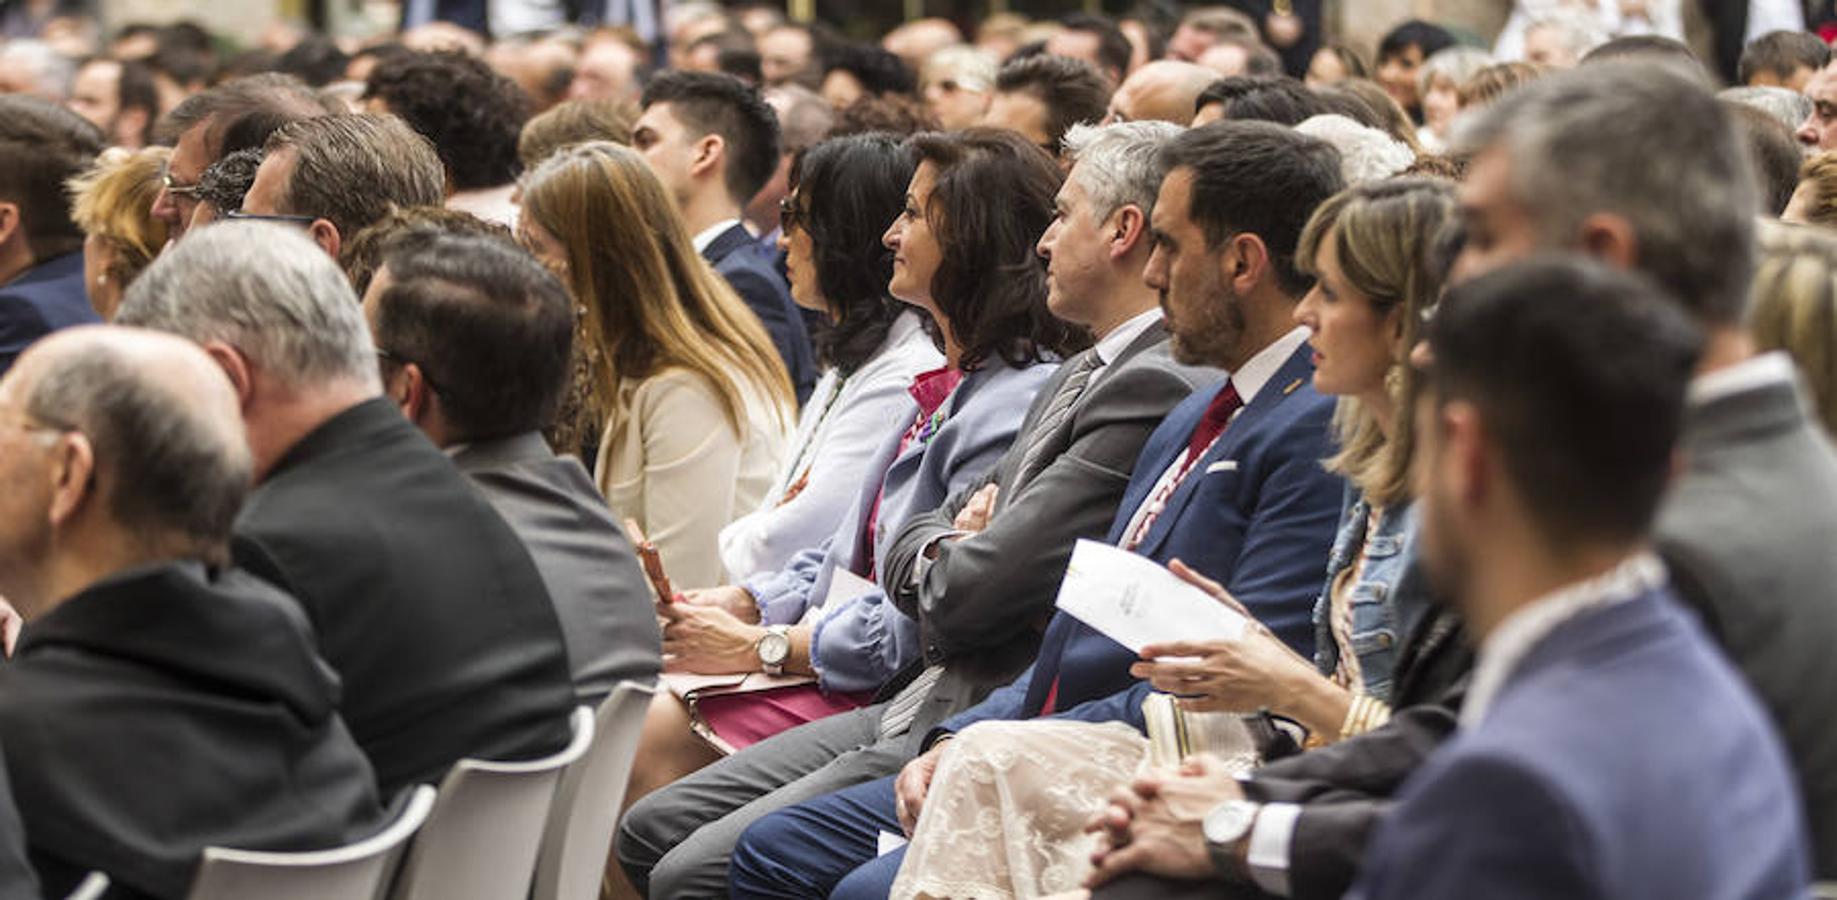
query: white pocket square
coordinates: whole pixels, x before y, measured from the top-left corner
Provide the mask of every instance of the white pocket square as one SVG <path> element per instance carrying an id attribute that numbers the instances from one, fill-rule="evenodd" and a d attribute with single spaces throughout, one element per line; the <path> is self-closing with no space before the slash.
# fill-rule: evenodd
<path id="1" fill-rule="evenodd" d="M 1221 472 L 1235 472 L 1238 468 L 1238 462 L 1235 460 L 1219 460 L 1207 466 L 1205 470 L 1205 474 L 1211 474 Z"/>

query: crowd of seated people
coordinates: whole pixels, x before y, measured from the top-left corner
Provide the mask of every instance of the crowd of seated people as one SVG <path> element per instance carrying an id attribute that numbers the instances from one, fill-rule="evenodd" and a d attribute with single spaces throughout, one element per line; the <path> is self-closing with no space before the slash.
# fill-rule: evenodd
<path id="1" fill-rule="evenodd" d="M 570 745 L 573 716 L 630 684 L 652 688 L 618 796 L 600 891 L 605 898 L 1802 897 L 1837 876 L 1837 446 L 1837 16 L 1769 7 L 1701 12 L 1674 0 L 1616 6 L 1514 3 L 1497 35 L 1420 2 L 1363 48 L 1329 3 L 1233 3 L 1057 17 L 915 18 L 866 43 L 863 22 L 794 22 L 772 4 L 615 4 L 631 21 L 569 21 L 570 8 L 508 0 L 405 5 L 399 28 L 361 40 L 277 25 L 246 50 L 190 22 L 102 31 L 79 11 L 28 5 L 0 15 L 0 898 L 63 897 L 96 872 L 113 898 L 186 898 L 208 848 L 316 852 L 371 839 L 463 760 L 528 762 Z"/>

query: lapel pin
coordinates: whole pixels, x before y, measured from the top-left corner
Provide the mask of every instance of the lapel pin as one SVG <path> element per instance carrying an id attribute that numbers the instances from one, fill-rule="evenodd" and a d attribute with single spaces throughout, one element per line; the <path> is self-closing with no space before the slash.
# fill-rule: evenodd
<path id="1" fill-rule="evenodd" d="M 1303 384 L 1304 379 L 1297 378 L 1285 387 L 1282 392 L 1284 396 L 1291 394 Z"/>

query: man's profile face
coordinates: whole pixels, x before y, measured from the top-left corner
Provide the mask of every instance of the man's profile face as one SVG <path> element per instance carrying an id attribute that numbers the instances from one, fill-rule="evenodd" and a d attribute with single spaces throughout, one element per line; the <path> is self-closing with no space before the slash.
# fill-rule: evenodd
<path id="1" fill-rule="evenodd" d="M 1089 327 L 1097 323 L 1097 307 L 1102 303 L 1102 275 L 1107 270 L 1109 243 L 1104 236 L 1104 223 L 1095 220 L 1095 209 L 1074 167 L 1073 176 L 1065 180 L 1054 201 L 1055 217 L 1037 243 L 1036 252 L 1047 260 L 1048 308 L 1057 318 Z"/>
<path id="2" fill-rule="evenodd" d="M 1049 111 L 1041 100 L 1027 92 L 996 92 L 980 124 L 984 126 L 1014 131 L 1052 155 L 1057 156 L 1058 148 L 1051 144 L 1047 130 Z"/>
<path id="3" fill-rule="evenodd" d="M 281 215 L 291 213 L 285 202 L 289 185 L 297 159 L 297 153 L 291 148 L 283 147 L 267 155 L 263 160 L 243 200 L 242 212 L 259 215 Z"/>
<path id="4" fill-rule="evenodd" d="M 121 64 L 112 60 L 96 60 L 85 65 L 79 70 L 73 82 L 71 96 L 67 104 L 69 108 L 100 128 L 112 138 L 114 134 L 114 123 L 119 110 L 119 81 L 121 73 Z"/>
<path id="5" fill-rule="evenodd" d="M 1152 216 L 1152 234 L 1155 244 L 1144 273 L 1145 284 L 1158 292 L 1175 359 L 1183 364 L 1220 366 L 1239 357 L 1238 348 L 1246 329 L 1245 313 L 1220 269 L 1231 242 L 1222 242 L 1218 248 L 1208 248 L 1203 228 L 1190 217 L 1193 177 L 1192 169 L 1180 166 L 1168 174 L 1162 183 Z"/>
<path id="6" fill-rule="evenodd" d="M 632 147 L 641 154 L 662 183 L 681 206 L 691 194 L 694 186 L 689 172 L 696 152 L 696 138 L 691 136 L 684 124 L 674 115 L 669 102 L 658 102 L 646 108 L 633 127 Z"/>
<path id="7" fill-rule="evenodd" d="M 1449 284 L 1459 283 L 1524 258 L 1539 250 L 1541 242 L 1535 220 L 1519 201 L 1512 187 L 1512 165 L 1505 147 L 1495 146 L 1482 151 L 1474 158 L 1465 181 L 1459 187 L 1457 216 L 1465 239 L 1449 273 Z"/>
<path id="8" fill-rule="evenodd" d="M 1813 76 L 1805 87 L 1805 96 L 1812 101 L 1813 109 L 1801 125 L 1797 135 L 1802 144 L 1821 150 L 1837 149 L 1837 77 L 1829 68 Z"/>
<path id="9" fill-rule="evenodd" d="M 156 197 L 151 214 L 167 225 L 170 240 L 175 241 L 182 237 L 198 205 L 198 201 L 184 190 L 196 186 L 204 171 L 211 163 L 205 143 L 205 135 L 209 122 L 205 121 L 195 125 L 181 134 L 168 160 L 166 169 L 171 185 L 178 190 L 170 190 L 163 187 Z"/>
<path id="10" fill-rule="evenodd" d="M 7 486 L 0 494 L 0 594 L 22 605 L 22 615 L 31 613 L 23 605 L 39 593 L 29 582 L 37 564 L 48 552 L 51 538 L 48 514 L 51 504 L 52 478 L 49 472 L 52 433 L 26 414 L 25 407 L 32 381 L 30 358 L 23 358 L 0 382 L 0 483 Z"/>
<path id="11" fill-rule="evenodd" d="M 761 59 L 761 72 L 767 84 L 777 84 L 796 77 L 810 67 L 813 51 L 811 38 L 808 32 L 798 28 L 780 27 L 768 32 L 757 44 Z"/>

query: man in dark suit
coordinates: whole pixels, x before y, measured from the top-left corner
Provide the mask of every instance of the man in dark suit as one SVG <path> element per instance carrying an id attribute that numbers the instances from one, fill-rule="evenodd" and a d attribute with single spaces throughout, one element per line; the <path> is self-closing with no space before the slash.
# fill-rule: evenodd
<path id="1" fill-rule="evenodd" d="M 83 252 L 84 235 L 71 219 L 65 182 L 88 168 L 103 146 L 103 136 L 92 124 L 61 106 L 23 95 L 0 96 L 0 375 L 32 341 L 56 329 L 99 321 L 88 301 Z"/>
<path id="2" fill-rule="evenodd" d="M 339 846 L 375 833 L 385 818 L 370 765 L 338 714 L 340 682 L 318 654 L 309 625 L 293 598 L 247 573 L 226 566 L 232 523 L 248 491 L 252 464 L 232 388 L 208 355 L 188 341 L 154 332 L 90 326 L 61 332 L 34 346 L 0 384 L 0 589 L 27 621 L 12 660 L 0 670 L 0 731 L 33 866 L 48 896 L 62 897 L 92 869 L 108 874 L 119 897 L 183 897 L 206 846 L 301 851 Z M 0 861 L 0 896 L 11 897 L 14 871 Z"/>
<path id="3" fill-rule="evenodd" d="M 1315 207 L 1342 186 L 1336 153 L 1323 143 L 1271 124 L 1229 122 L 1185 133 L 1164 145 L 1161 160 L 1166 171 L 1152 215 L 1153 252 L 1144 279 L 1159 294 L 1176 361 L 1222 367 L 1233 374 L 1221 388 L 1199 391 L 1172 411 L 1144 445 L 1107 540 L 1160 562 L 1177 558 L 1224 584 L 1248 609 L 1299 652 L 1311 653 L 1309 612 L 1337 518 L 1343 484 L 1318 465 L 1330 452 L 1328 429 L 1333 404 L 1313 391 L 1305 331 L 1292 326 L 1293 305 L 1311 284 L 1291 263 L 1300 231 Z M 915 818 L 951 735 L 974 722 L 1059 716 L 1088 721 L 1140 721 L 1116 696 L 1132 688 L 1132 652 L 1067 615 L 1055 614 L 1047 625 L 1035 665 L 974 707 L 947 720 L 923 737 L 928 748 L 893 777 L 862 784 L 772 814 L 748 829 L 735 850 L 730 886 L 736 898 L 811 893 L 841 897 L 885 896 L 903 853 L 876 856 L 879 832 L 899 832 Z"/>
<path id="4" fill-rule="evenodd" d="M 692 72 L 667 72 L 648 83 L 643 96 L 643 113 L 634 125 L 632 146 L 643 154 L 674 199 L 699 252 L 728 282 L 759 318 L 779 351 L 801 404 L 813 389 L 817 373 L 809 336 L 783 277 L 757 251 L 757 243 L 740 219 L 747 204 L 771 178 L 778 162 L 779 126 L 775 115 L 756 89 L 729 75 Z"/>
<path id="5" fill-rule="evenodd" d="M 1470 623 L 1481 650 L 1458 733 L 1405 785 L 1396 806 L 1380 826 L 1352 896 L 1364 898 L 1549 897 L 1783 897 L 1803 895 L 1810 867 L 1791 768 L 1766 713 L 1698 623 L 1676 601 L 1648 541 L 1684 413 L 1682 400 L 1703 339 L 1688 317 L 1648 282 L 1588 261 L 1530 262 L 1481 277 L 1454 290 L 1430 327 L 1426 398 L 1418 408 L 1425 562 Z"/>
<path id="6" fill-rule="evenodd" d="M 725 886 L 727 861 L 741 830 L 767 812 L 815 795 L 893 773 L 914 754 L 916 741 L 939 721 L 974 704 L 1030 663 L 1075 539 L 1101 537 L 1108 529 L 1141 446 L 1168 411 L 1220 372 L 1174 363 L 1154 293 L 1140 279 L 1151 248 L 1147 220 L 1160 179 L 1157 145 L 1180 131 L 1168 123 L 1135 123 L 1081 133 L 1068 151 L 1078 159 L 1058 197 L 1060 216 L 1039 241 L 1039 250 L 1048 260 L 1048 304 L 1056 316 L 1091 328 L 1097 346 L 1069 359 L 1038 394 L 1016 438 L 988 479 L 909 521 L 887 554 L 886 580 L 901 611 L 918 620 L 926 654 L 871 706 L 805 725 L 727 758 L 635 804 L 622 825 L 619 853 L 626 869 L 657 896 L 719 891 Z"/>
<path id="7" fill-rule="evenodd" d="M 295 227 L 230 221 L 199 232 L 163 255 L 131 288 L 118 320 L 181 334 L 207 347 L 239 392 L 259 485 L 237 521 L 233 549 L 237 562 L 296 595 L 314 625 L 324 654 L 342 676 L 345 718 L 372 762 L 384 792 L 439 779 L 458 758 L 521 759 L 552 753 L 570 739 L 569 714 L 576 704 L 560 627 L 540 574 L 516 534 L 439 451 L 381 395 L 376 350 L 359 307 L 337 265 Z"/>
<path id="8" fill-rule="evenodd" d="M 1837 848 L 1837 739 L 1821 711 L 1837 701 L 1837 612 L 1826 600 L 1837 566 L 1828 549 L 1837 538 L 1837 456 L 1804 409 L 1795 380 L 1778 358 L 1755 357 L 1741 325 L 1752 267 L 1753 189 L 1743 172 L 1738 138 L 1715 113 L 1713 98 L 1694 80 L 1660 68 L 1621 63 L 1565 73 L 1506 98 L 1456 135 L 1475 161 L 1461 194 L 1466 238 L 1453 273 L 1466 278 L 1542 249 L 1584 248 L 1606 260 L 1654 276 L 1706 332 L 1708 343 L 1686 412 L 1683 447 L 1689 465 L 1661 508 L 1655 535 L 1680 597 L 1701 616 L 1771 712 L 1794 762 L 1819 874 L 1831 878 Z M 1277 811 L 1213 857 L 1240 861 L 1213 874 L 1303 898 L 1340 897 L 1351 882 L 1374 824 L 1393 802 L 1395 792 L 1450 730 L 1461 693 L 1456 689 L 1432 706 L 1402 702 L 1390 725 L 1332 747 L 1266 766 L 1242 786 L 1242 794 Z M 1653 172 L 1649 155 L 1664 146 L 1691 146 L 1674 171 Z M 1103 897 L 1168 896 L 1169 886 L 1157 884 L 1100 892 Z M 1192 822 L 1181 823 L 1168 846 L 1199 846 L 1206 839 Z M 1217 784 L 1216 803 L 1241 799 L 1234 781 Z M 1522 186 L 1565 202 L 1531 206 Z M 1174 875 L 1174 870 L 1149 861 L 1142 869 Z"/>
<path id="9" fill-rule="evenodd" d="M 595 707 L 622 681 L 653 682 L 661 667 L 661 637 L 648 584 L 625 534 L 577 458 L 556 456 L 539 433 L 559 406 L 576 322 L 564 286 L 538 262 L 511 243 L 492 238 L 409 230 L 382 247 L 382 263 L 364 298 L 364 309 L 383 359 L 384 392 L 425 435 L 444 450 L 523 540 L 540 571 L 563 627 L 578 702 Z"/>

